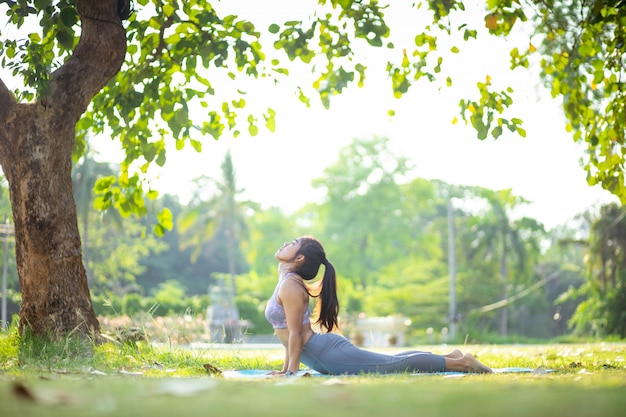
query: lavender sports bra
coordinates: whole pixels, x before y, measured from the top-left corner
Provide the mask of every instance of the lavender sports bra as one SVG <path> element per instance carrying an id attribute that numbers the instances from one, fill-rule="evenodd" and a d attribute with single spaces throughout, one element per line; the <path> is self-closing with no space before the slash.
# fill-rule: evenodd
<path id="1" fill-rule="evenodd" d="M 288 273 L 280 280 L 266 306 L 265 312 L 265 316 L 268 321 L 273 327 L 275 329 L 283 329 L 287 328 L 286 315 L 283 306 L 278 303 L 278 294 L 280 287 L 287 277 L 294 273 Z M 304 313 L 302 324 L 305 325 L 310 324 L 310 312 L 308 308 Z"/>

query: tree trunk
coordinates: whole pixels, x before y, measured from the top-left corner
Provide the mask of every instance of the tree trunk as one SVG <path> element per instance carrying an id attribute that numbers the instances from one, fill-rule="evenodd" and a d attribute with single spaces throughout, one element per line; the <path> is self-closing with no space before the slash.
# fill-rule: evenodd
<path id="1" fill-rule="evenodd" d="M 125 31 L 117 12 L 117 0 L 76 0 L 76 7 L 81 19 L 81 38 L 71 57 L 50 76 L 49 93 L 33 104 L 19 104 L 0 79 L 0 162 L 9 184 L 15 232 L 17 267 L 22 294 L 20 313 L 20 333 L 28 328 L 33 334 L 49 338 L 58 338 L 73 332 L 82 335 L 95 336 L 99 331 L 99 325 L 93 310 L 82 257 L 75 202 L 72 195 L 71 154 L 75 139 L 75 125 L 97 92 L 119 71 L 126 51 Z"/>
<path id="2" fill-rule="evenodd" d="M 500 269 L 502 289 L 501 298 L 505 303 L 500 311 L 500 316 L 499 331 L 502 338 L 506 337 L 508 333 L 508 307 L 507 303 L 508 295 L 508 279 L 507 256 L 507 248 L 506 243 L 504 243 L 500 261 Z"/>

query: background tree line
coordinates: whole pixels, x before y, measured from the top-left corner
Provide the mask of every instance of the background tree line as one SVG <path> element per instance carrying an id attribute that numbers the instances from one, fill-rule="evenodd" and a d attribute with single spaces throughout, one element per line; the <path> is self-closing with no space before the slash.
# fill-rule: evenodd
<path id="1" fill-rule="evenodd" d="M 70 164 L 84 158 L 88 134 L 107 135 L 120 143 L 125 155 L 114 176 L 99 185 L 98 207 L 115 207 L 122 215 L 145 214 L 159 195 L 145 181 L 149 167 L 166 163 L 166 149 L 173 144 L 178 150 L 188 145 L 200 153 L 205 137 L 219 138 L 226 133 L 236 137 L 246 130 L 254 137 L 263 126 L 273 132 L 277 124 L 275 109 L 253 110 L 247 107 L 248 89 L 228 89 L 241 81 L 266 78 L 277 84 L 298 70 L 287 63 L 296 62 L 312 69 L 309 80 L 291 88 L 306 107 L 315 96 L 328 109 L 332 97 L 355 85 L 362 86 L 372 72 L 366 59 L 374 49 L 402 51 L 377 62 L 390 84 L 390 91 L 396 99 L 429 81 L 439 88 L 457 87 L 456 56 L 464 63 L 466 46 L 487 35 L 512 41 L 515 33 L 528 33 L 503 56 L 512 71 L 530 69 L 539 72 L 537 78 L 562 104 L 568 133 L 587 148 L 583 160 L 589 184 L 599 184 L 625 202 L 623 144 L 625 140 L 624 115 L 624 9 L 621 1 L 466 1 L 366 2 L 355 0 L 313 2 L 317 7 L 263 24 L 264 13 L 253 13 L 247 18 L 238 15 L 249 8 L 237 2 L 137 0 L 134 8 L 131 0 L 57 0 L 3 0 L 0 5 L 7 18 L 0 49 L 1 65 L 20 81 L 16 84 L 0 79 L 0 163 L 9 186 L 14 228 L 17 268 L 23 296 L 19 323 L 36 335 L 55 338 L 72 332 L 87 336 L 100 331 L 91 300 L 74 203 Z M 509 113 L 516 99 L 508 75 L 496 77 L 485 72 L 469 95 L 459 96 L 459 119 L 474 128 L 478 139 L 499 138 L 507 131 L 526 136 L 522 120 Z M 492 231 L 501 236 L 499 247 L 491 247 L 493 257 L 499 254 L 500 296 L 508 295 L 517 278 L 515 270 L 526 265 L 525 258 L 508 259 L 511 245 L 515 245 L 520 224 L 508 230 L 499 218 Z M 608 281 L 603 278 L 600 293 L 604 298 L 618 282 L 614 256 L 602 257 L 599 268 L 607 273 Z M 171 210 L 155 211 L 154 229 L 161 235 L 173 226 Z M 236 237 L 227 237 L 231 287 L 234 281 Z M 407 40 L 392 36 L 405 22 L 394 21 L 392 10 L 411 23 Z M 500 310 L 500 333 L 505 334 L 509 320 L 508 310 Z M 190 116 L 195 109 L 203 109 L 203 123 L 197 126 Z M 359 286 L 367 289 L 370 269 L 366 269 Z M 354 244 L 365 250 L 371 246 L 368 235 L 365 240 Z M 367 268 L 375 267 L 379 259 L 369 258 Z M 232 80 L 223 84 L 220 74 Z"/>
<path id="2" fill-rule="evenodd" d="M 423 337 L 427 328 L 441 329 L 450 325 L 448 314 L 449 246 L 449 213 L 453 218 L 457 299 L 456 323 L 461 337 L 476 339 L 513 337 L 548 338 L 574 333 L 585 336 L 626 335 L 626 294 L 625 285 L 626 211 L 614 204 L 583 213 L 574 221 L 547 231 L 536 219 L 515 217 L 515 209 L 528 202 L 508 190 L 493 190 L 410 177 L 411 161 L 389 151 L 387 138 L 356 139 L 341 151 L 336 160 L 313 185 L 323 191 L 324 198 L 293 213 L 243 200 L 236 182 L 235 164 L 228 153 L 222 165 L 222 179 L 197 179 L 194 196 L 187 204 L 168 194 L 147 204 L 148 210 L 159 211 L 166 206 L 173 214 L 175 228 L 160 238 L 151 233 L 150 217 L 122 217 L 116 210 L 101 211 L 94 209 L 96 179 L 115 173 L 115 167 L 98 162 L 90 152 L 74 166 L 73 177 L 86 266 L 95 310 L 99 315 L 132 314 L 149 311 L 152 315 L 203 313 L 210 304 L 210 290 L 224 286 L 233 290 L 241 318 L 253 323 L 248 333 L 260 334 L 272 333 L 263 316 L 263 308 L 276 282 L 274 251 L 286 240 L 309 233 L 321 239 L 340 276 L 341 320 L 347 328 L 358 316 L 402 315 L 411 321 L 409 332 L 415 338 Z M 13 256 L 8 259 L 9 312 L 17 314 L 19 291 Z M 1 216 L 10 216 L 6 187 L 2 187 Z"/>

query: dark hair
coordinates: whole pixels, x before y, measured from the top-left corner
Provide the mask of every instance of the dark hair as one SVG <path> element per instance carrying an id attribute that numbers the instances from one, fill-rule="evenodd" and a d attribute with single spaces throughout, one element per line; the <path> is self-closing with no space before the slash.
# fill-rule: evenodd
<path id="1" fill-rule="evenodd" d="M 306 236 L 298 239 L 300 243 L 300 247 L 297 254 L 303 254 L 305 259 L 298 272 L 301 277 L 305 280 L 311 280 L 315 278 L 319 271 L 320 265 L 325 264 L 325 269 L 323 278 L 319 284 L 319 290 L 313 293 L 309 290 L 309 295 L 320 298 L 316 309 L 319 313 L 318 319 L 316 323 L 326 328 L 328 332 L 332 332 L 333 328 L 338 327 L 338 318 L 339 306 L 336 289 L 336 272 L 334 266 L 327 260 L 325 252 L 320 242 L 316 239 L 310 236 Z"/>

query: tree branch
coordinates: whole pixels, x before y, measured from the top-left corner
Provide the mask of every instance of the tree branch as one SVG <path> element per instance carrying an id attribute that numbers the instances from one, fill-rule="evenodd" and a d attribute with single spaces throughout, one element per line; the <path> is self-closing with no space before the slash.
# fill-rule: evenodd
<path id="1" fill-rule="evenodd" d="M 11 129 L 12 121 L 9 124 L 9 115 L 13 110 L 15 105 L 17 105 L 17 100 L 5 84 L 1 78 L 0 80 L 0 153 L 4 154 L 7 150 L 6 146 L 7 146 L 8 137 L 7 130 Z M 0 155 L 0 165 L 4 160 L 5 155 Z"/>
<path id="2" fill-rule="evenodd" d="M 93 98 L 119 70 L 124 60 L 126 49 L 126 34 L 117 10 L 118 6 L 118 0 L 102 0 L 98 1 L 82 0 L 76 0 L 76 8 L 81 20 L 81 36 L 72 56 L 57 70 L 51 75 L 50 84 L 50 96 L 41 102 L 45 106 L 54 106 L 60 113 L 69 111 L 76 121 L 80 118 Z"/>
<path id="3" fill-rule="evenodd" d="M 1 78 L 0 80 L 0 133 L 2 133 L 3 129 L 7 124 L 7 120 L 9 113 L 13 110 L 13 106 L 17 105 L 17 101 L 15 97 L 5 84 Z"/>
<path id="4" fill-rule="evenodd" d="M 1 78 L 0 81 L 0 121 L 6 116 L 7 109 L 8 111 L 13 105 L 17 104 L 15 97 L 5 84 Z"/>

